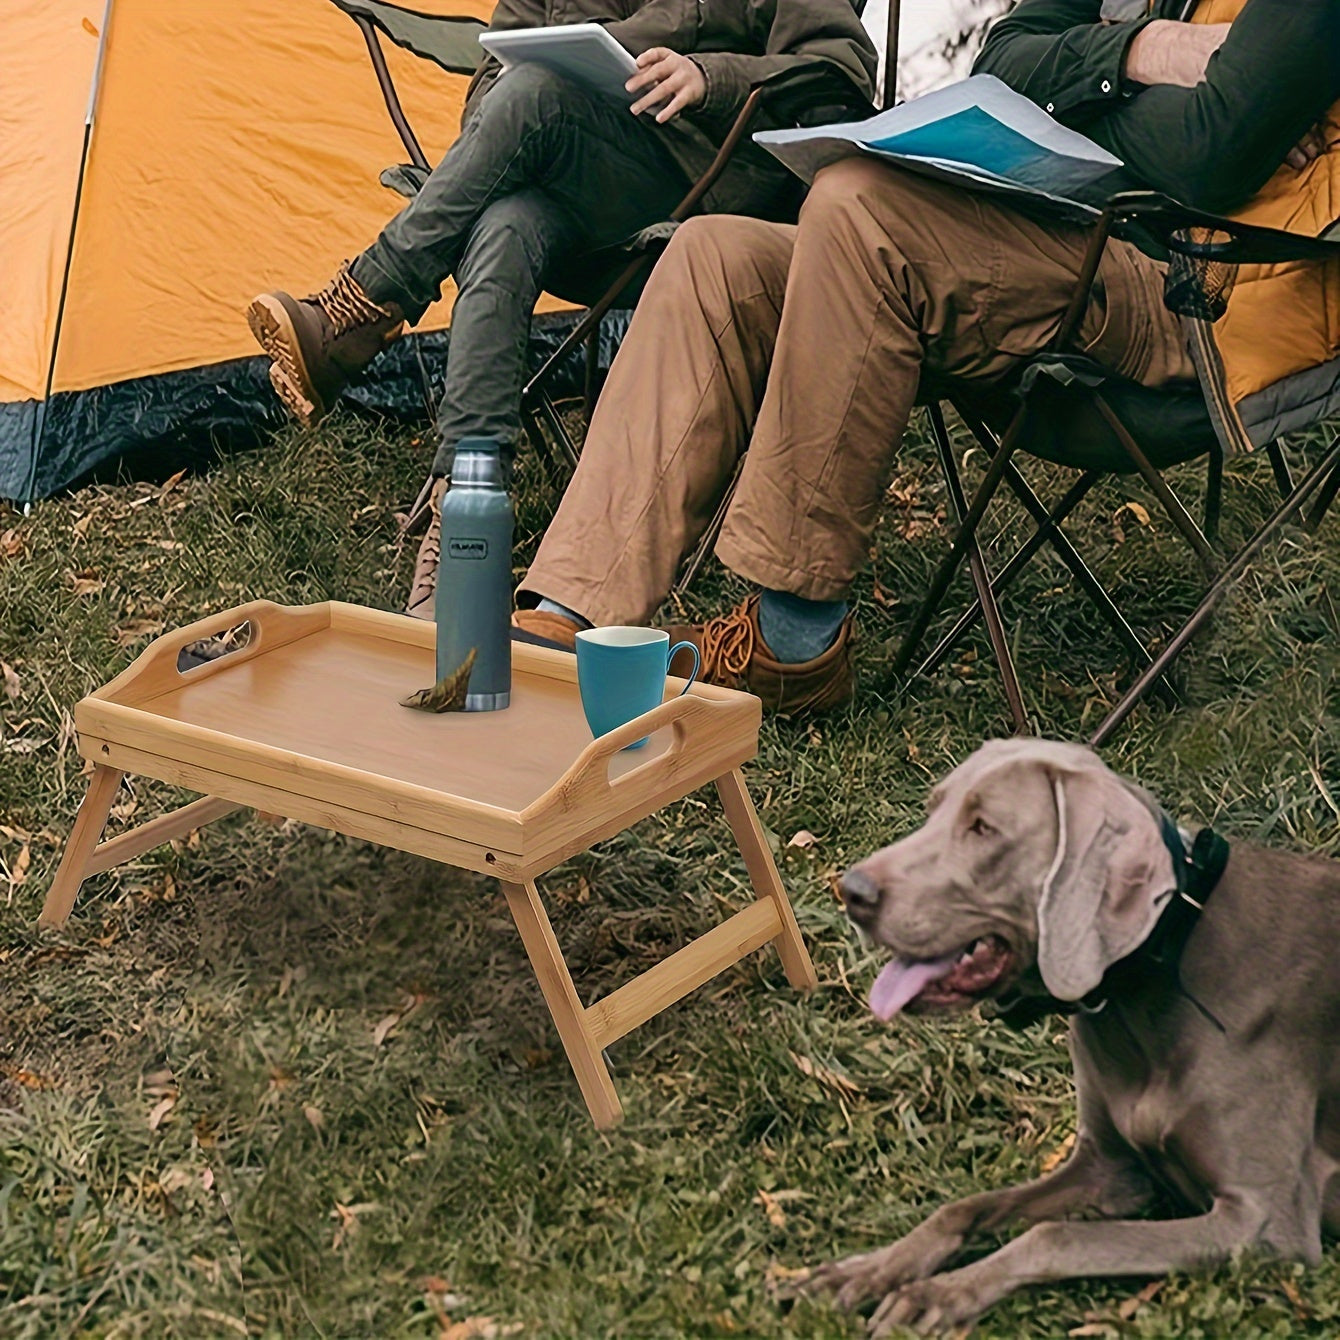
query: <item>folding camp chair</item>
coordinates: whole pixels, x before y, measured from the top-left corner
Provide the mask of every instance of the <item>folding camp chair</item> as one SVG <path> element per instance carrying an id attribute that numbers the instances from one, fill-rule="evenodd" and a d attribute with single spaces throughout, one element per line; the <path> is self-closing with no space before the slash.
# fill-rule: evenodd
<path id="1" fill-rule="evenodd" d="M 695 214 L 750 130 L 764 113 L 773 124 L 795 124 L 867 116 L 874 110 L 856 95 L 843 78 L 827 67 L 811 67 L 763 82 L 751 91 L 712 163 L 665 221 L 644 230 L 624 245 L 577 257 L 562 278 L 550 286 L 557 296 L 588 308 L 568 335 L 527 382 L 522 393 L 522 411 L 533 447 L 551 469 L 556 465 L 545 434 L 549 433 L 569 468 L 576 463 L 577 449 L 554 402 L 561 376 L 578 349 L 585 344 L 585 397 L 588 416 L 597 390 L 601 321 L 618 303 L 633 303 L 655 260 L 677 224 Z M 472 73 L 479 57 L 477 38 L 484 25 L 474 20 L 423 15 L 380 0 L 332 0 L 360 27 L 392 122 L 412 162 L 382 172 L 382 183 L 412 198 L 432 168 L 404 113 L 380 44 L 380 36 L 452 73 Z M 429 480 L 413 510 L 418 512 L 428 496 Z M 866 0 L 852 0 L 859 14 Z M 892 23 L 896 29 L 897 4 L 894 0 Z"/>
<path id="2" fill-rule="evenodd" d="M 1340 258 L 1340 244 L 1252 226 L 1187 208 L 1153 192 L 1128 192 L 1111 199 L 1094 228 L 1071 300 L 1052 348 L 1028 364 L 1017 386 L 1005 395 L 965 384 L 927 389 L 928 412 L 956 524 L 955 537 L 895 658 L 892 675 L 905 681 L 936 669 L 978 619 L 983 619 L 1016 730 L 1028 728 L 1023 698 L 997 599 L 1044 543 L 1053 549 L 1141 668 L 1141 673 L 1091 737 L 1095 746 L 1103 744 L 1165 673 L 1226 592 L 1277 532 L 1312 501 L 1303 524 L 1317 528 L 1340 487 L 1340 435 L 1325 448 L 1300 483 L 1294 483 L 1278 440 L 1266 446 L 1282 501 L 1268 519 L 1234 555 L 1221 555 L 1214 547 L 1221 507 L 1223 455 L 1199 387 L 1193 383 L 1152 390 L 1122 379 L 1071 352 L 1107 242 L 1119 235 L 1170 258 L 1170 303 L 1205 321 L 1222 313 L 1225 289 L 1240 264 L 1310 263 Z M 1200 561 L 1209 584 L 1197 608 L 1156 656 L 1151 655 L 1066 536 L 1061 524 L 1104 474 L 1138 472 Z M 979 542 L 979 526 L 1003 482 L 1023 505 L 1037 528 L 993 578 Z M 970 504 L 967 500 L 939 401 L 949 400 L 988 456 L 987 467 Z M 968 561 L 976 599 L 909 675 L 914 658 L 964 559 Z M 1170 465 L 1203 457 L 1208 467 L 1204 527 L 1198 526 L 1160 473 Z M 1028 485 L 1014 460 L 1019 451 L 1078 471 L 1078 480 L 1049 508 Z"/>

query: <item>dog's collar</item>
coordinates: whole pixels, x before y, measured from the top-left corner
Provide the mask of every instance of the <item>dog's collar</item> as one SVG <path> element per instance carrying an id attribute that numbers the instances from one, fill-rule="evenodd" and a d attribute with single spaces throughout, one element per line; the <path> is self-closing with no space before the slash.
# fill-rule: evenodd
<path id="1" fill-rule="evenodd" d="M 1001 1001 L 995 1016 L 1012 1028 L 1023 1028 L 1050 1014 L 1095 1013 L 1103 1009 L 1114 992 L 1133 978 L 1162 972 L 1172 978 L 1175 989 L 1222 1031 L 1224 1026 L 1183 988 L 1180 978 L 1181 955 L 1225 869 L 1231 849 L 1227 840 L 1210 828 L 1202 828 L 1191 841 L 1165 811 L 1160 813 L 1161 838 L 1172 856 L 1176 885 L 1150 935 L 1131 953 L 1110 967 L 1097 987 L 1079 1001 L 1064 1001 L 1051 995 L 1007 997 Z"/>

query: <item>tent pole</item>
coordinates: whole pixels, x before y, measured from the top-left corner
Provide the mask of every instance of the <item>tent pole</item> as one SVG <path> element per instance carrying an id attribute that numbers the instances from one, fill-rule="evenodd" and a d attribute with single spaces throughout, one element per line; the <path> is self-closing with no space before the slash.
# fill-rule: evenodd
<path id="1" fill-rule="evenodd" d="M 897 68 L 900 32 L 900 20 L 901 0 L 888 0 L 888 10 L 885 47 L 885 64 L 880 108 L 886 110 L 892 107 L 896 100 L 898 72 Z"/>
<path id="2" fill-rule="evenodd" d="M 86 109 L 82 144 L 62 275 L 44 391 L 35 416 L 30 451 L 31 462 L 23 496 L 24 516 L 30 515 L 39 464 L 39 456 L 45 429 L 46 413 L 53 393 L 58 350 L 68 295 L 74 248 L 87 169 L 97 102 L 102 81 L 113 0 L 105 0 L 102 17 L 102 25 L 98 33 L 98 46 Z"/>

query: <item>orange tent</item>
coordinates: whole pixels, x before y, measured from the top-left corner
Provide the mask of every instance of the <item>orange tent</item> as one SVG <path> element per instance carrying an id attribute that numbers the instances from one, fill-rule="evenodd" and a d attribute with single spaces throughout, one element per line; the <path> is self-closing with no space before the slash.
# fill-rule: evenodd
<path id="1" fill-rule="evenodd" d="M 378 183 L 379 171 L 406 157 L 386 112 L 362 34 L 350 15 L 326 0 L 47 0 L 11 9 L 0 49 L 0 377 L 0 496 L 24 500 L 46 495 L 136 445 L 205 430 L 255 429 L 279 416 L 242 312 L 252 295 L 272 285 L 303 293 L 322 285 L 342 260 L 364 247 L 403 201 Z M 409 118 L 433 162 L 455 137 L 478 35 L 492 14 L 492 0 L 413 0 L 415 10 L 458 20 L 463 65 L 456 74 L 385 43 L 386 57 Z M 422 402 L 409 343 L 360 394 L 382 408 L 417 409 Z M 431 310 L 418 331 L 441 331 L 448 323 L 449 300 Z"/>

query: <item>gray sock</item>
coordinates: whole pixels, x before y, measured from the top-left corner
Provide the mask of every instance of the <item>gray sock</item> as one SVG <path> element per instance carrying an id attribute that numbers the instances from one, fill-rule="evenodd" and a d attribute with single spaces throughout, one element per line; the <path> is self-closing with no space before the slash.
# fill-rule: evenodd
<path id="1" fill-rule="evenodd" d="M 580 615 L 559 603 L 548 598 L 541 597 L 535 607 L 538 610 L 553 613 L 574 623 L 580 628 L 588 629 L 594 626 Z"/>
<path id="2" fill-rule="evenodd" d="M 759 628 L 764 640 L 778 661 L 784 664 L 795 665 L 815 659 L 832 645 L 848 612 L 846 600 L 813 601 L 785 592 L 763 590 L 759 606 Z"/>

